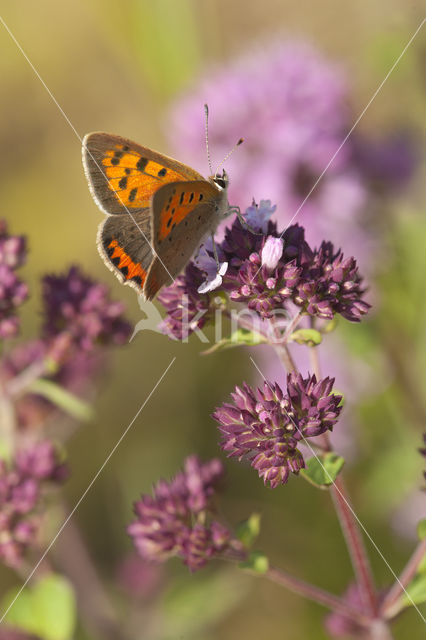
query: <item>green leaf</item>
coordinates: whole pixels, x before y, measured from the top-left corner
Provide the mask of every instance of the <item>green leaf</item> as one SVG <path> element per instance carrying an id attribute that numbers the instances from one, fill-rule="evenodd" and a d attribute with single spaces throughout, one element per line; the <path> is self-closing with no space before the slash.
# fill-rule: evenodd
<path id="1" fill-rule="evenodd" d="M 420 520 L 417 526 L 417 533 L 419 540 L 422 540 L 426 538 L 426 518 Z"/>
<path id="2" fill-rule="evenodd" d="M 239 328 L 228 338 L 224 338 L 217 342 L 213 346 L 202 353 L 202 355 L 209 355 L 217 351 L 239 346 L 255 346 L 255 345 L 267 342 L 264 336 L 256 332 L 243 328 Z"/>
<path id="3" fill-rule="evenodd" d="M 5 618 L 6 622 L 18 628 L 41 637 L 45 640 L 68 640 L 72 637 L 76 622 L 76 609 L 74 593 L 70 583 L 61 576 L 54 574 L 49 574 L 38 581 L 33 587 L 29 587 L 20 593 L 18 589 L 10 591 L 4 599 L 3 605 L 6 609 L 13 603 Z"/>
<path id="4" fill-rule="evenodd" d="M 260 523 L 261 519 L 260 514 L 256 513 L 252 513 L 248 519 L 239 524 L 237 528 L 236 533 L 237 538 L 241 541 L 246 548 L 250 548 L 253 544 L 257 538 L 260 532 Z"/>
<path id="5" fill-rule="evenodd" d="M 312 347 L 319 345 L 322 341 L 322 336 L 320 332 L 314 329 L 298 329 L 290 335 L 290 340 L 291 340 L 299 344 L 305 344 Z"/>
<path id="6" fill-rule="evenodd" d="M 89 404 L 85 402 L 70 392 L 54 382 L 46 379 L 40 378 L 32 383 L 28 389 L 33 392 L 46 398 L 58 407 L 78 420 L 87 421 L 93 417 L 93 411 Z"/>
<path id="7" fill-rule="evenodd" d="M 421 573 L 416 575 L 406 588 L 406 593 L 404 593 L 400 600 L 401 604 L 401 608 L 405 608 L 414 604 L 418 605 L 426 602 L 426 573 Z"/>
<path id="8" fill-rule="evenodd" d="M 259 551 L 252 551 L 249 555 L 246 561 L 239 563 L 240 568 L 249 570 L 260 574 L 264 574 L 268 571 L 269 567 L 269 561 L 267 557 L 263 552 Z"/>
<path id="9" fill-rule="evenodd" d="M 300 471 L 300 475 L 313 485 L 320 488 L 324 488 L 332 484 L 341 470 L 344 464 L 344 458 L 335 453 L 329 452 L 328 453 L 315 457 L 311 457 L 306 464 L 306 468 Z"/>

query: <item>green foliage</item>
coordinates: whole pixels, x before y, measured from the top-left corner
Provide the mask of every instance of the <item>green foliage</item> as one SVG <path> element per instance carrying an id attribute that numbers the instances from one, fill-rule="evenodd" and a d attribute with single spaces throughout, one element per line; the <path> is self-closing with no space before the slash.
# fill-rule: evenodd
<path id="1" fill-rule="evenodd" d="M 426 518 L 420 520 L 417 526 L 417 534 L 420 540 L 424 540 L 426 537 Z"/>
<path id="2" fill-rule="evenodd" d="M 156 0 L 155 2 L 144 0 L 132 4 L 130 8 L 130 20 L 128 26 L 132 37 L 134 50 L 147 80 L 153 89 L 163 94 L 169 95 L 182 88 L 188 80 L 195 76 L 200 58 L 200 51 L 195 8 L 192 2 L 177 2 L 173 0 Z"/>
<path id="3" fill-rule="evenodd" d="M 246 548 L 250 548 L 254 543 L 258 536 L 260 532 L 260 526 L 261 518 L 259 513 L 253 513 L 248 519 L 239 524 L 236 531 L 237 538 L 239 539 Z"/>
<path id="4" fill-rule="evenodd" d="M 400 601 L 401 609 L 406 607 L 413 606 L 413 602 L 416 606 L 426 602 L 426 573 L 418 573 L 406 588 L 406 593 L 403 594 Z"/>
<path id="5" fill-rule="evenodd" d="M 6 617 L 5 622 L 18 628 L 37 635 L 44 640 L 68 640 L 72 637 L 76 621 L 76 606 L 73 590 L 69 582 L 64 578 L 55 574 L 50 574 L 40 579 L 34 586 L 26 588 L 19 594 L 17 589 L 11 590 L 5 597 L 2 603 L 2 608 L 7 609 L 16 597 L 16 599 Z"/>
<path id="6" fill-rule="evenodd" d="M 249 570 L 259 574 L 264 574 L 268 571 L 269 567 L 269 561 L 267 557 L 263 552 L 259 551 L 252 551 L 249 555 L 247 559 L 239 564 L 240 568 Z"/>
<path id="7" fill-rule="evenodd" d="M 85 402 L 64 388 L 50 380 L 40 378 L 32 383 L 29 390 L 46 398 L 54 404 L 77 420 L 86 421 L 90 420 L 93 416 L 92 408 Z"/>
<path id="8" fill-rule="evenodd" d="M 266 343 L 266 339 L 259 333 L 244 328 L 240 328 L 235 331 L 232 334 L 229 338 L 224 338 L 217 342 L 210 348 L 203 352 L 203 355 L 209 355 L 215 352 L 226 349 L 239 346 L 254 346 L 262 343 Z"/>
<path id="9" fill-rule="evenodd" d="M 291 334 L 290 339 L 295 342 L 299 344 L 304 344 L 313 347 L 319 345 L 322 341 L 322 336 L 320 332 L 314 329 L 299 329 Z"/>
<path id="10" fill-rule="evenodd" d="M 310 458 L 306 464 L 306 468 L 300 471 L 300 475 L 313 485 L 319 488 L 325 488 L 333 483 L 340 472 L 344 464 L 344 458 L 332 452 L 330 452 L 319 456 Z"/>

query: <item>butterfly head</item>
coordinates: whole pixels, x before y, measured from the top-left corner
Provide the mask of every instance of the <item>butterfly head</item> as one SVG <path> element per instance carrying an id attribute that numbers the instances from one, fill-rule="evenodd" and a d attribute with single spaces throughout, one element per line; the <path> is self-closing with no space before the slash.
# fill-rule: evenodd
<path id="1" fill-rule="evenodd" d="M 228 175 L 225 170 L 222 170 L 222 174 L 215 173 L 217 174 L 214 175 L 209 177 L 209 181 L 220 191 L 226 192 L 227 189 L 229 184 L 229 179 Z"/>

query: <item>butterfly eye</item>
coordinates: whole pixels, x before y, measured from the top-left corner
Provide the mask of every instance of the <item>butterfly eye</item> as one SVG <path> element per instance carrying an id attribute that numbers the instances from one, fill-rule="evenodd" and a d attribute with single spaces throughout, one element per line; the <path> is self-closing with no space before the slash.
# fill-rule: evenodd
<path id="1" fill-rule="evenodd" d="M 219 188 L 224 189 L 226 188 L 226 181 L 221 177 L 215 177 L 214 180 L 215 183 Z"/>

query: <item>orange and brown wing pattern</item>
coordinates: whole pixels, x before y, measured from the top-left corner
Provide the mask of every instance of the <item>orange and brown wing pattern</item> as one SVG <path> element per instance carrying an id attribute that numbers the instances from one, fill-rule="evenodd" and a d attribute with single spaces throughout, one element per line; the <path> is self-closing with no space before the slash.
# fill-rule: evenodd
<path id="1" fill-rule="evenodd" d="M 173 182 L 189 180 L 203 180 L 202 176 L 188 167 L 168 157 L 144 147 L 122 137 L 103 133 L 93 133 L 87 135 L 83 141 L 83 162 L 86 174 L 93 196 L 99 207 L 107 213 L 112 214 L 124 213 L 127 209 L 132 211 L 149 207 L 151 198 L 158 189 L 165 184 Z"/>
<path id="2" fill-rule="evenodd" d="M 148 270 L 153 258 L 151 246 L 150 219 L 149 209 L 134 213 L 133 218 L 127 214 L 110 216 L 100 225 L 98 235 L 98 249 L 105 263 L 115 274 L 123 284 L 130 284 L 141 294 L 147 277 Z"/>
<path id="3" fill-rule="evenodd" d="M 154 212 L 153 229 L 153 240 L 156 247 L 160 245 L 178 225 L 182 224 L 184 229 L 189 223 L 188 216 L 198 205 L 205 204 L 210 205 L 203 211 L 213 212 L 217 198 L 217 190 L 208 181 L 202 180 L 179 182 L 161 188 L 155 196 L 153 203 Z"/>

